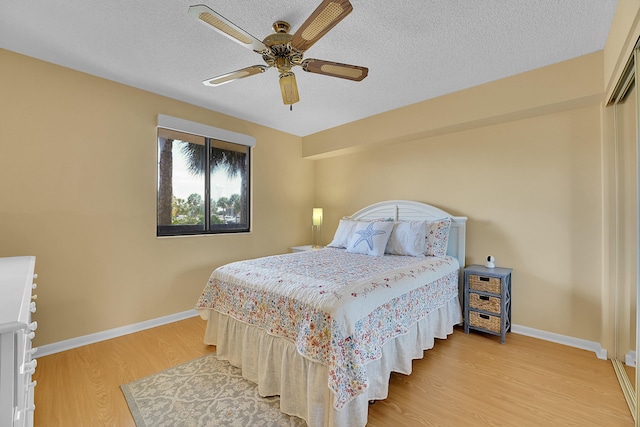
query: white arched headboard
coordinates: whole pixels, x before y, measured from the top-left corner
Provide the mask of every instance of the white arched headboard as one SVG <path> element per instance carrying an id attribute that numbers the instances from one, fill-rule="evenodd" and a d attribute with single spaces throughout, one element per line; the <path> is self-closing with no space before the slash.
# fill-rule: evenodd
<path id="1" fill-rule="evenodd" d="M 447 250 L 447 254 L 456 258 L 459 262 L 461 270 L 465 267 L 466 225 L 467 217 L 454 216 L 438 208 L 431 205 L 419 202 L 402 200 L 391 200 L 373 204 L 362 209 L 350 216 L 351 219 L 359 220 L 387 218 L 397 221 L 436 220 L 448 217 L 452 219 Z M 462 271 L 459 276 L 462 278 Z"/>

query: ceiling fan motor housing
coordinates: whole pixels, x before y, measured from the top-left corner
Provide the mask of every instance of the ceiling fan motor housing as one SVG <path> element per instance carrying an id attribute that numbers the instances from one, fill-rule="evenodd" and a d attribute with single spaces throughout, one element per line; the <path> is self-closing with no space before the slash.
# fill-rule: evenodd
<path id="1" fill-rule="evenodd" d="M 288 33 L 290 26 L 286 21 L 278 21 L 273 24 L 274 34 L 270 34 L 263 40 L 263 44 L 267 46 L 269 50 L 262 55 L 265 62 L 270 66 L 275 66 L 281 74 L 290 71 L 292 66 L 302 64 L 303 53 L 293 48 L 290 43 L 292 35 Z"/>

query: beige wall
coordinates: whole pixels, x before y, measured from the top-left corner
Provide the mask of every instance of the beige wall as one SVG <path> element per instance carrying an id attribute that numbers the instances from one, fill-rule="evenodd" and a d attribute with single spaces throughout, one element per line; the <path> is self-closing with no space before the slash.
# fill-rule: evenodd
<path id="1" fill-rule="evenodd" d="M 521 118 L 590 105 L 601 101 L 603 88 L 602 78 L 602 51 L 568 61 L 481 85 L 424 102 L 414 104 L 311 135 L 303 138 L 303 155 L 308 158 L 323 158 L 353 152 L 375 146 L 424 138 Z"/>
<path id="2" fill-rule="evenodd" d="M 599 342 L 601 337 L 601 219 L 600 102 L 603 89 L 602 56 L 601 52 L 384 114 L 317 134 L 303 141 L 305 153 L 318 159 L 316 166 L 316 204 L 325 208 L 326 229 L 334 231 L 339 218 L 371 203 L 387 199 L 408 199 L 431 203 L 453 214 L 468 216 L 467 264 L 481 263 L 487 254 L 495 255 L 499 266 L 513 267 L 513 322 L 528 327 Z M 369 145 L 366 138 L 379 140 Z M 433 113 L 443 119 L 432 120 Z"/>
<path id="3" fill-rule="evenodd" d="M 0 81 L 0 131 L 0 256 L 36 255 L 39 282 L 36 320 L 40 323 L 35 344 L 42 345 L 184 311 L 193 307 L 213 268 L 229 261 L 289 251 L 289 246 L 307 243 L 310 238 L 309 224 L 313 199 L 314 162 L 302 159 L 300 138 L 136 89 L 5 51 L 0 50 L 3 77 Z M 253 232 L 249 234 L 159 239 L 155 237 L 156 139 L 156 119 L 158 112 L 253 136 L 258 140 L 253 155 Z"/>
<path id="4" fill-rule="evenodd" d="M 31 254 L 38 256 L 39 287 L 37 344 L 41 345 L 191 309 L 212 268 L 232 260 L 286 251 L 290 245 L 309 243 L 308 215 L 313 205 L 325 207 L 324 239 L 328 242 L 339 218 L 373 202 L 393 198 L 420 200 L 469 217 L 467 263 L 478 263 L 491 252 L 501 265 L 514 267 L 513 320 L 515 324 L 606 343 L 611 326 L 608 281 L 607 237 L 611 227 L 608 204 L 610 198 L 609 113 L 598 104 L 612 91 L 640 31 L 637 0 L 620 0 L 604 51 L 406 107 L 303 138 L 299 138 L 193 106 L 1 50 L 0 61 L 3 65 L 0 148 L 0 256 Z M 168 239 L 155 239 L 155 122 L 158 112 L 256 136 L 253 176 L 254 220 L 252 234 Z"/>

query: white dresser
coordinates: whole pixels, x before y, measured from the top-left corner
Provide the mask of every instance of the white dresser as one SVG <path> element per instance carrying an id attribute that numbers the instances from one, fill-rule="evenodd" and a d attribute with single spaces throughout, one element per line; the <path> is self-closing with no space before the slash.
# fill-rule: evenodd
<path id="1" fill-rule="evenodd" d="M 31 315 L 35 310 L 35 295 L 32 296 L 32 291 L 37 285 L 33 283 L 35 263 L 35 257 L 31 256 L 0 258 L 0 427 L 9 426 L 13 427 L 33 426 L 34 398 L 34 390 L 35 384 L 31 378 L 38 362 L 32 357 L 36 349 L 31 347 L 31 341 L 35 335 L 37 323 L 31 321 Z"/>

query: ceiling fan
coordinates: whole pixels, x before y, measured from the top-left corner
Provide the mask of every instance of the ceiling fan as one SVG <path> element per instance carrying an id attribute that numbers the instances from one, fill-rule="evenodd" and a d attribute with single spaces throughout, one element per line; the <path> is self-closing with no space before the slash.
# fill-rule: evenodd
<path id="1" fill-rule="evenodd" d="M 369 68 L 310 58 L 303 60 L 303 54 L 314 44 L 351 12 L 353 8 L 348 0 L 324 0 L 293 35 L 289 34 L 290 25 L 283 21 L 278 21 L 273 24 L 274 34 L 270 34 L 262 42 L 205 5 L 196 5 L 189 7 L 189 13 L 192 17 L 230 39 L 261 55 L 266 65 L 255 65 L 207 79 L 203 83 L 208 86 L 218 86 L 236 80 L 262 73 L 271 67 L 275 67 L 280 75 L 279 79 L 284 105 L 292 105 L 300 100 L 295 75 L 291 70 L 295 66 L 301 66 L 303 71 L 357 81 L 363 80 L 368 74 Z"/>

